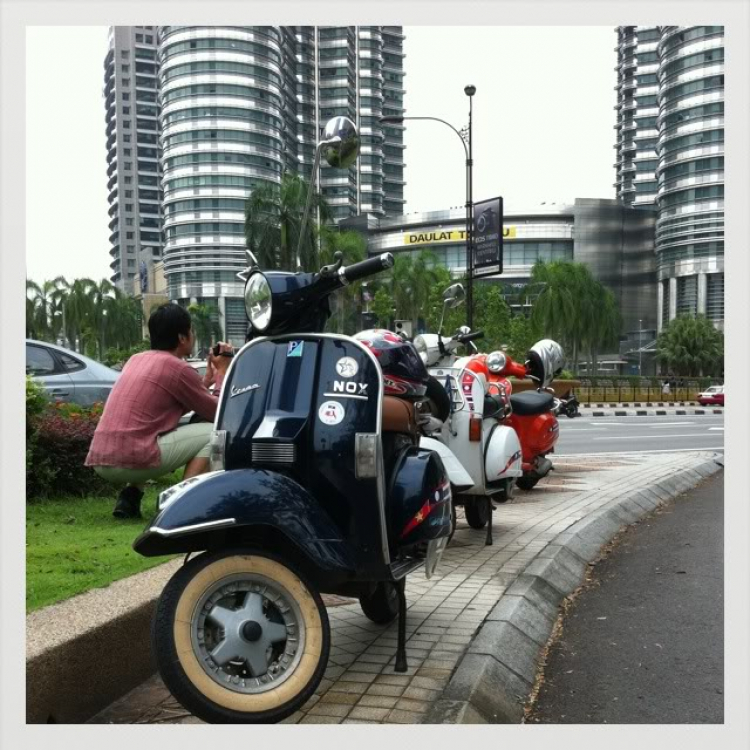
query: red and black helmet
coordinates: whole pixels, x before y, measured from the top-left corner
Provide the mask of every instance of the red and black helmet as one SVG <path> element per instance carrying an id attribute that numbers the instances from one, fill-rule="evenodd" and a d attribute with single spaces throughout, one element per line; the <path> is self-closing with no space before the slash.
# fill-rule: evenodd
<path id="1" fill-rule="evenodd" d="M 393 332 L 383 329 L 370 329 L 358 333 L 353 337 L 372 350 L 377 358 L 384 375 L 384 394 L 405 398 L 422 398 L 426 392 L 429 375 L 425 366 L 413 345 Z"/>

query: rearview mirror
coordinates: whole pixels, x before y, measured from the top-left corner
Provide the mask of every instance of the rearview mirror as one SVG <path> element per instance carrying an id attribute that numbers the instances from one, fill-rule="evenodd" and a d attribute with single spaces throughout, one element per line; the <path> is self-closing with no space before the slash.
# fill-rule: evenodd
<path id="1" fill-rule="evenodd" d="M 360 141 L 355 124 L 348 117 L 340 116 L 329 120 L 325 127 L 322 140 L 324 157 L 329 166 L 340 169 L 348 168 L 356 159 L 359 153 Z"/>
<path id="2" fill-rule="evenodd" d="M 460 283 L 449 286 L 444 292 L 443 295 L 444 304 L 451 309 L 457 307 L 463 303 L 465 299 L 465 291 L 463 287 Z"/>

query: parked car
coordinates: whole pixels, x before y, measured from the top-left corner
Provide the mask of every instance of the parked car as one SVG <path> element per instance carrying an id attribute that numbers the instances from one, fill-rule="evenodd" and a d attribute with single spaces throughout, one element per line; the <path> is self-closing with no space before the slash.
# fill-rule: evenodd
<path id="1" fill-rule="evenodd" d="M 201 378 L 205 375 L 207 368 L 207 361 L 204 359 L 187 359 L 187 363 L 197 371 Z"/>
<path id="2" fill-rule="evenodd" d="M 75 403 L 85 407 L 106 400 L 120 373 L 98 362 L 78 353 L 50 343 L 26 339 L 26 372 L 43 386 L 52 401 Z"/>
<path id="3" fill-rule="evenodd" d="M 724 396 L 724 385 L 719 386 L 711 386 L 703 392 L 699 393 L 697 398 L 700 405 L 718 405 L 723 406 L 725 405 Z"/>

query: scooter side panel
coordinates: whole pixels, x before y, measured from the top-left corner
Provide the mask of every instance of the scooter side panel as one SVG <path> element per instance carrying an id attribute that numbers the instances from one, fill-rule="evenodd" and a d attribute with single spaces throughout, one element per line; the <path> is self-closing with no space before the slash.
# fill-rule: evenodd
<path id="1" fill-rule="evenodd" d="M 485 424 L 485 466 L 487 481 L 492 482 L 502 479 L 513 477 L 518 477 L 522 475 L 522 451 L 520 442 L 515 430 L 507 426 L 499 424 L 492 424 L 490 419 Z"/>
<path id="2" fill-rule="evenodd" d="M 324 570 L 353 571 L 355 564 L 340 532 L 321 506 L 304 488 L 287 476 L 267 471 L 249 469 L 214 473 L 203 477 L 199 481 L 183 483 L 185 487 L 175 486 L 176 498 L 158 514 L 134 543 L 134 549 L 146 557 L 193 550 L 201 534 L 205 540 L 216 530 L 225 531 L 249 526 L 274 527 L 282 532 L 308 555 L 317 566 Z"/>
<path id="3" fill-rule="evenodd" d="M 473 486 L 474 481 L 458 460 L 451 450 L 441 442 L 433 438 L 423 437 L 420 440 L 420 447 L 436 452 L 440 457 L 448 474 L 451 484 L 455 486 L 458 491 L 463 491 Z"/>
<path id="4" fill-rule="evenodd" d="M 222 398 L 215 427 L 226 432 L 225 465 L 227 469 L 258 468 L 286 474 L 308 490 L 332 520 L 339 532 L 351 545 L 358 572 L 364 577 L 382 575 L 390 566 L 385 515 L 385 495 L 382 472 L 382 449 L 380 457 L 380 477 L 357 477 L 355 439 L 357 433 L 376 434 L 380 440 L 382 413 L 382 372 L 372 352 L 360 343 L 348 337 L 329 334 L 296 334 L 255 340 L 244 346 L 230 366 L 222 388 Z"/>

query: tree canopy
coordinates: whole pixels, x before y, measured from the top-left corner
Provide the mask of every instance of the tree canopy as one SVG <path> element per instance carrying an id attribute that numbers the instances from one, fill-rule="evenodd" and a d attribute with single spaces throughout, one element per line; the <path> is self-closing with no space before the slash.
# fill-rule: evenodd
<path id="1" fill-rule="evenodd" d="M 658 359 L 672 373 L 683 376 L 722 375 L 724 368 L 724 337 L 704 315 L 694 316 L 678 316 L 662 329 L 657 338 L 656 346 Z"/>

